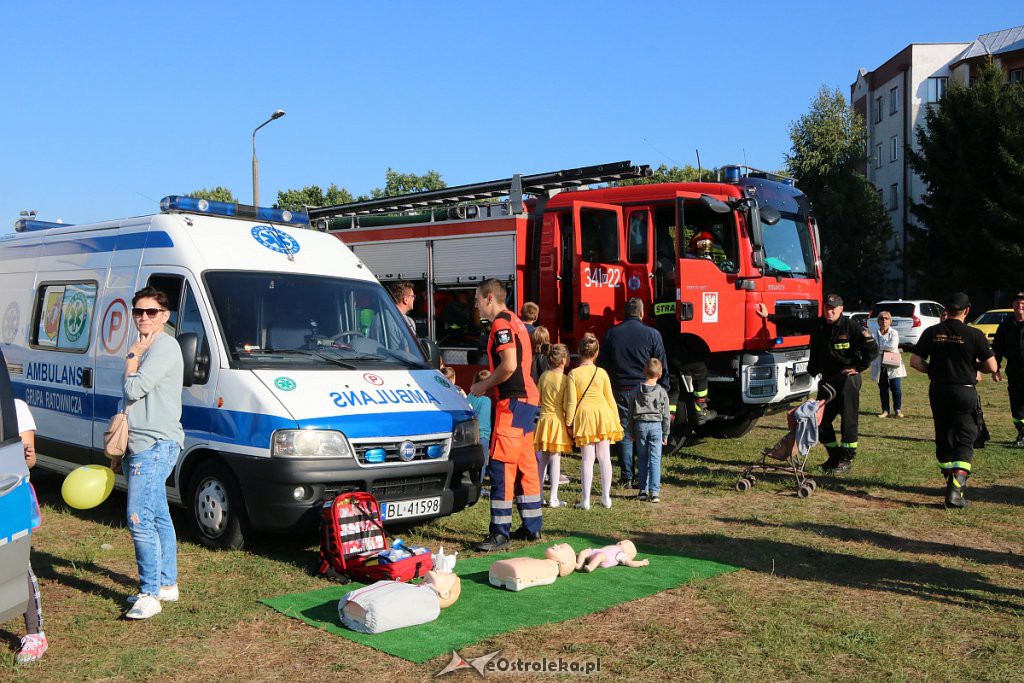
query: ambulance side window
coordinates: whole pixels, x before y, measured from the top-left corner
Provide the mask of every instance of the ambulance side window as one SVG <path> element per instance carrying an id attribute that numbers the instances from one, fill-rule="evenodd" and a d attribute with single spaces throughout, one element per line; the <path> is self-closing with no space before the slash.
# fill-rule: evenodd
<path id="1" fill-rule="evenodd" d="M 197 335 L 199 343 L 200 355 L 209 357 L 209 349 L 207 335 L 203 325 L 198 302 L 190 284 L 182 276 L 172 275 L 155 274 L 149 278 L 148 285 L 165 293 L 168 297 L 170 315 L 168 321 L 165 325 L 165 332 L 177 338 L 181 334 L 191 332 Z M 205 384 L 207 380 L 205 376 L 196 379 L 195 384 Z"/>
<path id="2" fill-rule="evenodd" d="M 94 316 L 97 286 L 96 282 L 54 282 L 41 284 L 37 292 L 30 343 L 33 348 L 76 353 L 83 353 L 88 350 L 91 339 L 91 330 Z"/>
<path id="3" fill-rule="evenodd" d="M 179 335 L 185 333 L 195 333 L 198 338 L 198 346 L 200 355 L 206 358 L 210 356 L 208 341 L 199 308 L 199 304 L 190 284 L 185 283 L 185 289 L 182 301 L 179 319 Z M 205 384 L 208 379 L 208 373 L 196 373 L 200 376 L 195 379 L 194 384 Z"/>
<path id="4" fill-rule="evenodd" d="M 181 299 L 182 287 L 184 283 L 184 277 L 175 275 L 151 275 L 148 281 L 148 285 L 162 292 L 167 296 L 169 303 L 169 317 L 164 326 L 164 331 L 173 336 L 177 335 L 179 324 L 179 303 Z"/>

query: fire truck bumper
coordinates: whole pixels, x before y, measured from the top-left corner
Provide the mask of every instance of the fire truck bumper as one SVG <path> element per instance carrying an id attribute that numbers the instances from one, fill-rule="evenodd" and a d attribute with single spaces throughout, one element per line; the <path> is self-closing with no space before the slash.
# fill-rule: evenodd
<path id="1" fill-rule="evenodd" d="M 768 406 L 772 404 L 787 403 L 806 398 L 816 387 L 816 381 L 807 373 L 807 369 L 810 353 L 809 347 L 767 352 L 750 352 L 742 354 L 740 370 L 741 393 L 744 404 Z"/>

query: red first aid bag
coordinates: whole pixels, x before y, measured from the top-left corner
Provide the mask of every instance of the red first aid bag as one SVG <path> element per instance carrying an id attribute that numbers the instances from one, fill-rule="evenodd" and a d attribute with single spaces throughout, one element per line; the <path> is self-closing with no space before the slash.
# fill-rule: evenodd
<path id="1" fill-rule="evenodd" d="M 405 581 L 424 576 L 432 567 L 432 558 L 429 552 L 415 555 L 389 562 L 381 561 L 380 552 L 389 549 L 378 502 L 371 494 L 357 491 L 339 494 L 333 501 L 325 501 L 321 509 L 321 547 L 318 574 L 343 583 L 353 580 L 368 583 L 384 580 Z"/>

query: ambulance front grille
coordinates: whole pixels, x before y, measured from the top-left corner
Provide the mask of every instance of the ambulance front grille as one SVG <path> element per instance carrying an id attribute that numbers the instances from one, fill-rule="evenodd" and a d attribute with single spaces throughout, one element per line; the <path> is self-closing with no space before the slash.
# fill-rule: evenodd
<path id="1" fill-rule="evenodd" d="M 413 494 L 428 493 L 439 493 L 444 490 L 447 474 L 436 474 L 417 477 L 397 478 L 374 481 L 369 492 L 379 500 L 391 500 L 405 498 Z"/>
<path id="2" fill-rule="evenodd" d="M 358 463 L 365 466 L 392 464 L 403 464 L 407 462 L 418 462 L 436 459 L 428 457 L 427 449 L 432 446 L 439 447 L 442 453 L 446 453 L 448 446 L 446 438 L 421 441 L 412 441 L 414 448 L 414 456 L 408 460 L 402 460 L 399 452 L 401 441 L 382 441 L 378 442 L 366 441 L 354 442 L 353 445 Z M 384 462 L 367 460 L 367 453 L 371 451 L 378 452 L 383 450 L 385 454 Z"/>

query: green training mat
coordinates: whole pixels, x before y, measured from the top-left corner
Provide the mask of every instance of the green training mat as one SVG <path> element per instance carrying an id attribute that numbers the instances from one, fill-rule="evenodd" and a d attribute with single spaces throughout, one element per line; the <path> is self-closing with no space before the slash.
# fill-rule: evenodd
<path id="1" fill-rule="evenodd" d="M 657 593 L 689 582 L 739 570 L 731 565 L 685 557 L 668 549 L 638 544 L 638 559 L 650 559 L 649 567 L 633 568 L 618 566 L 606 569 L 599 568 L 590 574 L 578 572 L 559 578 L 552 584 L 514 592 L 491 586 L 488 581 L 488 569 L 494 561 L 511 557 L 543 558 L 546 548 L 557 543 L 568 543 L 577 551 L 587 547 L 598 548 L 615 543 L 611 539 L 583 536 L 571 536 L 566 538 L 552 539 L 514 551 L 458 560 L 455 569 L 462 582 L 461 596 L 455 604 L 441 611 L 440 617 L 434 622 L 373 635 L 354 632 L 341 625 L 336 606 L 343 595 L 364 584 L 335 585 L 304 593 L 289 594 L 260 601 L 276 610 L 334 634 L 413 662 L 420 663 L 499 634 L 521 628 L 564 621 L 593 613 L 615 605 Z"/>

